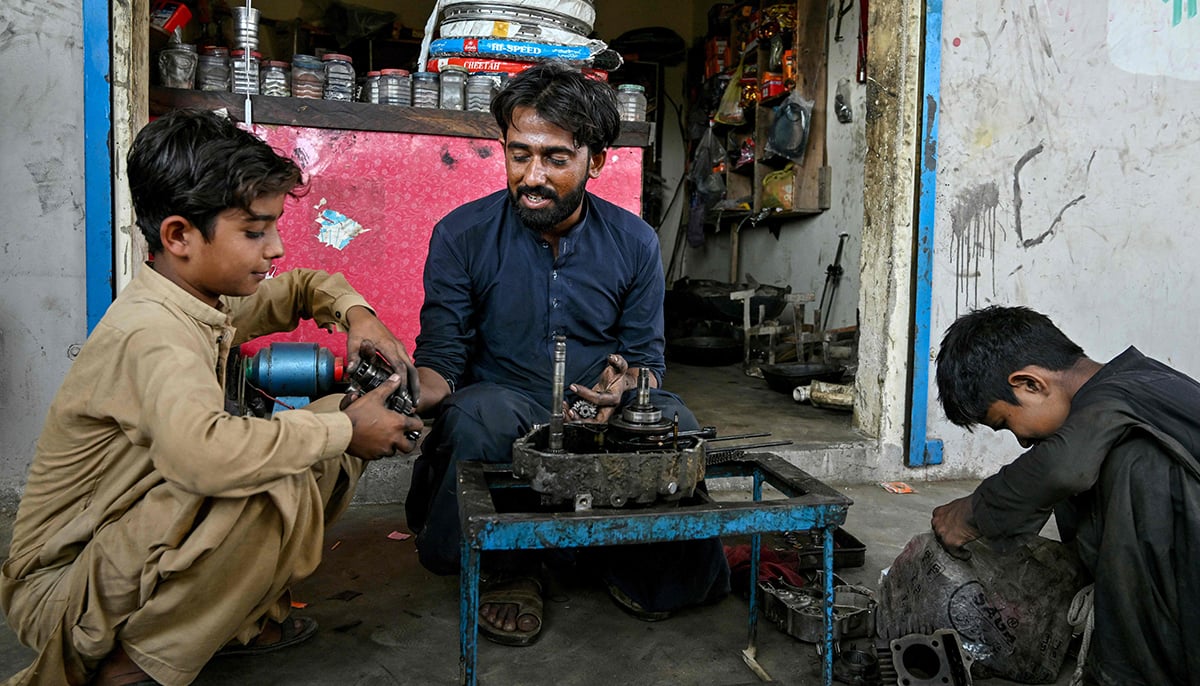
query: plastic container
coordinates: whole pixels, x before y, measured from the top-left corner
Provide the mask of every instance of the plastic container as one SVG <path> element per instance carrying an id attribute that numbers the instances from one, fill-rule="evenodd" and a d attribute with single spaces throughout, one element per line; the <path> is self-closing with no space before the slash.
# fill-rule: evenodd
<path id="1" fill-rule="evenodd" d="M 198 53 L 195 45 L 175 42 L 172 41 L 158 53 L 158 63 L 161 86 L 172 88 L 190 89 L 194 88 L 198 59 Z"/>
<path id="2" fill-rule="evenodd" d="M 282 97 L 289 97 L 291 93 L 289 64 L 283 61 L 271 60 L 264 63 L 260 71 L 260 93 L 267 96 Z"/>
<path id="3" fill-rule="evenodd" d="M 351 57 L 340 53 L 328 53 L 321 58 L 324 66 L 325 80 L 323 95 L 324 100 L 352 101 L 354 96 L 356 77 Z"/>
<path id="4" fill-rule="evenodd" d="M 644 93 L 644 87 L 638 84 L 621 84 L 618 88 L 617 95 L 621 121 L 646 121 L 647 102 Z"/>
<path id="5" fill-rule="evenodd" d="M 465 91 L 465 109 L 469 111 L 487 112 L 490 108 L 490 104 L 496 90 L 496 81 L 490 74 L 478 73 L 469 76 L 466 82 Z"/>
<path id="6" fill-rule="evenodd" d="M 203 91 L 230 91 L 231 85 L 231 71 L 229 51 L 225 46 L 209 46 L 202 47 L 198 59 L 196 79 L 196 88 Z"/>
<path id="7" fill-rule="evenodd" d="M 412 81 L 409 71 L 402 69 L 385 69 L 381 71 L 380 88 L 380 103 L 389 105 L 406 106 L 412 106 Z"/>
<path id="8" fill-rule="evenodd" d="M 378 104 L 381 102 L 381 71 L 369 71 L 366 76 L 360 90 L 360 100 L 367 103 Z"/>
<path id="9" fill-rule="evenodd" d="M 412 76 L 412 107 L 438 108 L 440 97 L 440 81 L 438 73 L 430 72 L 414 72 Z"/>
<path id="10" fill-rule="evenodd" d="M 465 89 L 468 73 L 465 67 L 454 65 L 448 65 L 439 72 L 440 82 L 440 89 L 439 108 L 450 110 L 463 110 L 465 106 Z"/>
<path id="11" fill-rule="evenodd" d="M 257 52 L 249 52 L 249 62 L 247 63 L 246 50 L 239 49 L 231 51 L 230 55 L 232 76 L 231 89 L 235 93 L 255 95 L 259 94 L 259 77 L 261 54 Z"/>
<path id="12" fill-rule="evenodd" d="M 325 80 L 325 74 L 322 62 L 312 55 L 296 54 L 292 56 L 292 97 L 322 99 L 324 94 Z"/>

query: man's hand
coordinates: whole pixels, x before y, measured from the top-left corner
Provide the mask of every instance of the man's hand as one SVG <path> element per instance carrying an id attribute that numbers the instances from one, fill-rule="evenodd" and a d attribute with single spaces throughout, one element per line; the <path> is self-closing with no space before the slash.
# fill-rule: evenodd
<path id="1" fill-rule="evenodd" d="M 964 545 L 980 537 L 982 533 L 974 526 L 972 513 L 971 496 L 967 495 L 937 507 L 932 511 L 931 526 L 938 540 L 949 553 L 956 557 L 963 557 L 968 552 L 961 549 Z"/>
<path id="2" fill-rule="evenodd" d="M 370 460 L 411 452 L 415 447 L 415 442 L 404 436 L 407 431 L 420 431 L 423 426 L 421 419 L 404 415 L 388 408 L 386 404 L 387 398 L 401 386 L 400 374 L 394 374 L 375 389 L 351 402 L 342 409 L 352 422 L 353 432 L 350 444 L 347 449 L 348 453 L 365 460 Z"/>
<path id="3" fill-rule="evenodd" d="M 370 310 L 360 306 L 350 307 L 347 313 L 348 332 L 347 339 L 347 371 L 352 370 L 362 360 L 370 361 L 378 353 L 388 361 L 401 379 L 415 406 L 420 398 L 420 383 L 417 372 L 404 346 Z"/>
<path id="4" fill-rule="evenodd" d="M 596 406 L 598 411 L 594 418 L 582 418 L 564 402 L 564 418 L 568 421 L 581 421 L 600 424 L 607 423 L 618 406 L 624 392 L 637 387 L 637 368 L 630 369 L 626 360 L 619 354 L 609 354 L 607 361 L 607 365 L 601 374 L 599 381 L 590 389 L 573 384 L 570 388 L 579 398 Z"/>

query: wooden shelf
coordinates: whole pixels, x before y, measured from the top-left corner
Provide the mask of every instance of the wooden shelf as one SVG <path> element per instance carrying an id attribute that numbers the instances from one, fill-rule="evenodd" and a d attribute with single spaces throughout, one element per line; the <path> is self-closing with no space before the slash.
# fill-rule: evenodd
<path id="1" fill-rule="evenodd" d="M 306 98 L 251 96 L 254 123 L 261 124 L 368 131 L 376 131 L 495 139 L 501 134 L 491 113 L 393 106 L 358 102 L 331 101 Z M 216 109 L 225 108 L 234 120 L 245 121 L 245 96 L 235 93 L 152 87 L 150 91 L 149 111 L 152 116 L 183 108 Z M 613 147 L 649 147 L 653 140 L 653 124 L 646 122 L 622 122 L 621 131 Z"/>
<path id="2" fill-rule="evenodd" d="M 760 223 L 772 223 L 817 214 L 831 207 L 831 172 L 826 145 L 827 113 L 825 108 L 827 89 L 827 30 L 826 3 L 819 0 L 788 0 L 796 5 L 796 22 L 794 30 L 785 31 L 783 36 L 794 55 L 796 64 L 794 89 L 805 99 L 814 103 L 809 124 L 808 141 L 802 163 L 793 165 L 794 175 L 790 186 L 791 208 L 785 211 L 771 214 Z M 715 124 L 715 128 L 728 152 L 732 155 L 748 136 L 755 141 L 755 161 L 752 167 L 735 169 L 728 162 L 725 174 L 726 196 L 730 198 L 752 197 L 752 214 L 763 209 L 764 181 L 767 175 L 786 167 L 787 160 L 767 158 L 765 147 L 776 118 L 775 108 L 785 102 L 792 93 L 786 92 L 744 108 L 744 122 L 738 125 Z M 759 78 L 766 72 L 765 44 L 755 40 L 746 41 L 744 59 L 755 62 Z M 731 45 L 739 45 L 741 37 L 735 34 L 729 38 Z M 757 0 L 750 6 L 767 5 L 769 0 Z"/>

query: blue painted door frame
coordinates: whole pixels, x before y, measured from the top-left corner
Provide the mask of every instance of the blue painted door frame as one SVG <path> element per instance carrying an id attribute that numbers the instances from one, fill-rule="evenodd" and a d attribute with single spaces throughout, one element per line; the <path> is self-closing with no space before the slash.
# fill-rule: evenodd
<path id="1" fill-rule="evenodd" d="M 924 52 L 922 86 L 920 102 L 921 120 L 921 140 L 919 154 L 919 189 L 918 228 L 915 247 L 915 294 L 913 307 L 909 439 L 907 464 L 912 468 L 942 463 L 943 444 L 940 440 L 928 438 L 927 423 L 929 410 L 932 301 L 932 264 L 937 181 L 937 151 L 940 98 L 941 37 L 942 29 L 942 0 L 926 0 L 923 45 Z"/>
<path id="2" fill-rule="evenodd" d="M 83 0 L 82 11 L 83 23 L 84 78 L 85 183 L 86 321 L 89 335 L 114 298 L 114 264 L 112 175 L 111 72 L 111 14 L 108 0 Z"/>

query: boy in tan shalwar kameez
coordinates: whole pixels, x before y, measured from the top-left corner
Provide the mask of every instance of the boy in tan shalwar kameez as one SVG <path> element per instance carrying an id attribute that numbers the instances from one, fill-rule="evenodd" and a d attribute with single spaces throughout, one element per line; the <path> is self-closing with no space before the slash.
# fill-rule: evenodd
<path id="1" fill-rule="evenodd" d="M 283 250 L 276 226 L 286 196 L 297 188 L 301 171 L 258 139 L 211 112 L 180 111 L 145 126 L 129 153 L 129 179 L 138 222 L 153 256 L 98 323 L 66 377 L 50 409 L 15 522 L 10 556 L 0 572 L 0 603 L 21 642 L 40 652 L 33 665 L 9 679 L 13 684 L 188 684 L 216 652 L 260 652 L 300 642 L 315 632 L 315 621 L 289 617 L 289 588 L 313 572 L 320 561 L 324 525 L 344 510 L 367 460 L 414 449 L 404 432 L 422 427 L 419 420 L 388 410 L 383 401 L 404 382 L 416 397 L 416 375 L 402 346 L 340 275 L 298 269 L 264 280 Z M 401 370 L 387 382 L 339 411 L 337 396 L 268 419 L 232 416 L 224 411 L 225 364 L 231 347 L 261 334 L 293 329 L 301 317 L 347 333 L 349 364 L 376 349 Z"/>

